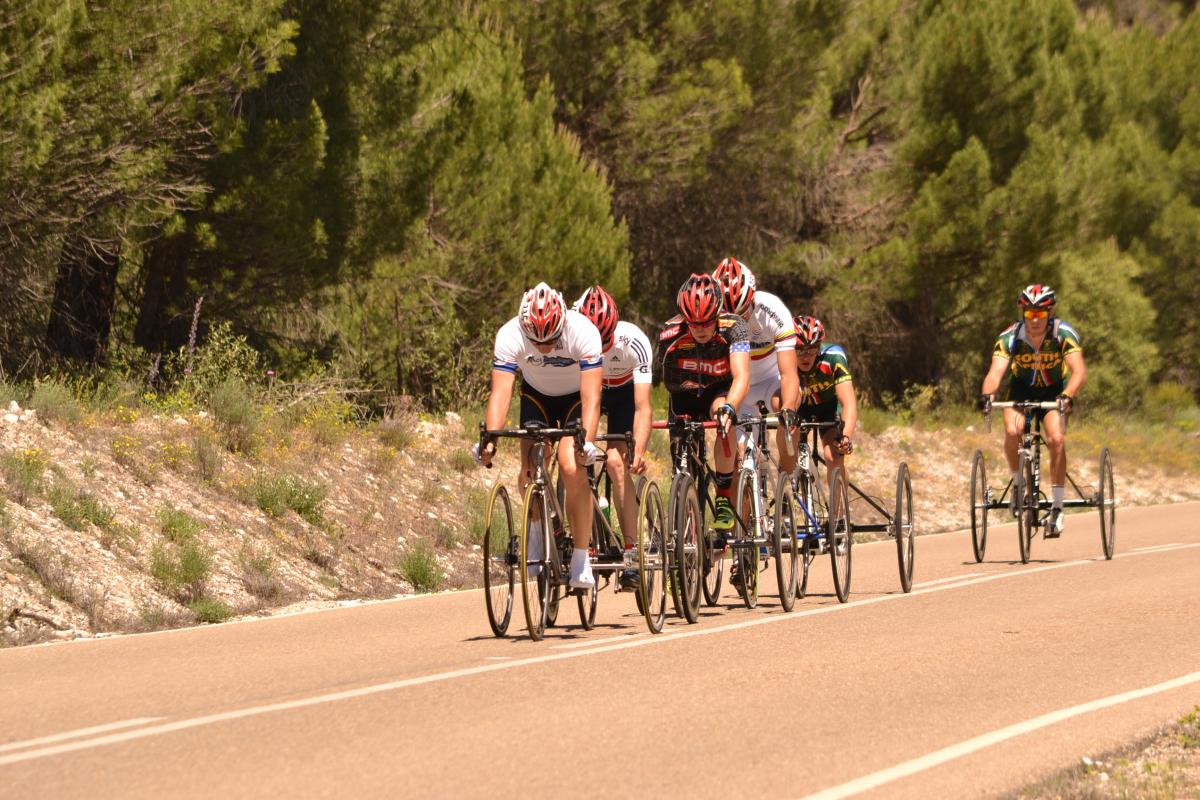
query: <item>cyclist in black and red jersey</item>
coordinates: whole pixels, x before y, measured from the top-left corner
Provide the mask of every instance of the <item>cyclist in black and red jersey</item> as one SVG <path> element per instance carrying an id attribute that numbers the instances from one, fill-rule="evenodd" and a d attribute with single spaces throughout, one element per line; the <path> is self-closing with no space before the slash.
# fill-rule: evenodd
<path id="1" fill-rule="evenodd" d="M 693 274 L 681 287 L 677 296 L 679 314 L 666 322 L 660 334 L 660 358 L 663 380 L 670 396 L 669 417 L 685 415 L 695 420 L 717 420 L 722 434 L 727 436 L 736 417 L 736 409 L 748 392 L 750 369 L 750 343 L 747 323 L 739 316 L 722 313 L 723 293 L 719 282 L 707 274 Z M 721 538 L 734 526 L 734 516 L 730 499 L 735 455 L 715 447 L 715 482 L 717 498 L 712 526 Z"/>

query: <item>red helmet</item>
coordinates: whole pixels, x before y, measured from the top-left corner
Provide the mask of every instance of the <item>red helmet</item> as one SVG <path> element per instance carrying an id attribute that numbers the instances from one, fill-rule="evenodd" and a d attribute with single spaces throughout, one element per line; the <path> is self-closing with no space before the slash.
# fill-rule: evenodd
<path id="1" fill-rule="evenodd" d="M 713 275 L 721 284 L 724 295 L 724 307 L 732 313 L 741 315 L 748 309 L 753 307 L 753 302 L 756 285 L 755 277 L 749 268 L 734 258 L 730 257 L 721 261 L 717 266 Z"/>
<path id="2" fill-rule="evenodd" d="M 706 324 L 716 319 L 722 311 L 722 292 L 719 282 L 710 275 L 693 273 L 682 285 L 677 296 L 677 305 L 685 321 L 692 324 Z"/>
<path id="3" fill-rule="evenodd" d="M 820 344 L 825 336 L 825 330 L 823 324 L 817 319 L 811 316 L 800 315 L 793 318 L 793 322 L 796 332 L 798 346 L 807 347 Z"/>
<path id="4" fill-rule="evenodd" d="M 542 282 L 525 293 L 522 299 L 518 316 L 519 324 L 526 337 L 535 343 L 545 343 L 554 340 L 560 336 L 565 322 L 565 305 L 561 294 Z"/>
<path id="5" fill-rule="evenodd" d="M 1027 309 L 1042 310 L 1053 312 L 1056 305 L 1056 294 L 1048 285 L 1034 284 L 1026 287 L 1021 293 L 1019 299 L 1020 308 Z"/>
<path id="6" fill-rule="evenodd" d="M 573 309 L 583 314 L 595 324 L 600 333 L 602 342 L 602 348 L 605 352 L 612 346 L 619 316 L 617 306 L 614 299 L 598 284 L 587 289 L 575 303 Z"/>

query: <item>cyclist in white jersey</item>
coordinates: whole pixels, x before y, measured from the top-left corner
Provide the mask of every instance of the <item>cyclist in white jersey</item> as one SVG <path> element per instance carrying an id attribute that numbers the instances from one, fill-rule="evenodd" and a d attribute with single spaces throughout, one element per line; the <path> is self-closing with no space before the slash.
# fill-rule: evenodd
<path id="1" fill-rule="evenodd" d="M 518 370 L 522 378 L 520 413 L 521 426 L 538 422 L 550 427 L 564 427 L 581 422 L 586 436 L 582 454 L 575 454 L 571 437 L 560 440 L 558 448 L 559 473 L 566 492 L 566 509 L 574 542 L 569 577 L 571 588 L 590 590 L 596 584 L 587 558 L 592 526 L 590 492 L 583 466 L 593 463 L 599 451 L 594 443 L 599 421 L 603 362 L 600 335 L 594 324 L 580 313 L 567 310 L 561 295 L 542 282 L 524 294 L 518 315 L 502 326 L 496 336 L 490 394 L 484 423 L 489 431 L 504 427 Z M 519 485 L 522 492 L 530 479 L 532 442 L 522 441 Z M 471 451 L 478 464 L 491 465 L 496 443 L 490 441 L 482 451 L 476 442 Z"/>
<path id="2" fill-rule="evenodd" d="M 748 323 L 751 353 L 750 386 L 744 399 L 737 409 L 739 415 L 759 416 L 758 403 L 761 399 L 770 410 L 794 409 L 799 399 L 799 385 L 795 353 L 796 337 L 791 315 L 784 304 L 776 295 L 757 290 L 755 277 L 749 268 L 731 256 L 721 261 L 712 274 L 722 286 L 726 311 L 741 316 Z M 782 461 L 786 457 L 783 428 L 776 431 L 777 446 Z M 744 430 L 739 430 L 739 440 L 744 447 L 747 435 Z"/>
<path id="3" fill-rule="evenodd" d="M 645 452 L 651 430 L 652 414 L 651 392 L 652 378 L 652 351 L 648 337 L 635 325 L 619 318 L 616 301 L 597 284 L 586 291 L 572 307 L 593 321 L 600 333 L 604 357 L 601 413 L 607 416 L 607 433 L 613 434 L 633 433 L 633 452 L 627 468 L 625 443 L 619 442 L 609 444 L 620 456 L 606 460 L 606 468 L 610 477 L 624 543 L 627 550 L 633 547 L 637 520 L 637 501 L 627 479 L 627 471 L 639 475 L 646 471 Z M 636 570 L 627 569 L 619 577 L 623 589 L 638 589 L 639 577 Z"/>

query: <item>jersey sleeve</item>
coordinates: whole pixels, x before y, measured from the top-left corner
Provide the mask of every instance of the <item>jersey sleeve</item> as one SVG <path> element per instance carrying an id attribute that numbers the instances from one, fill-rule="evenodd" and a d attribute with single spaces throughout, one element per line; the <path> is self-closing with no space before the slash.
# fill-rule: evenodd
<path id="1" fill-rule="evenodd" d="M 1002 359 L 1011 360 L 1013 355 L 1013 349 L 1017 326 L 1014 324 L 1001 333 L 994 344 L 993 351 L 993 357 L 1004 358 Z"/>
<path id="2" fill-rule="evenodd" d="M 516 322 L 515 318 L 500 328 L 496 335 L 493 358 L 493 369 L 516 374 L 518 368 L 519 348 L 520 339 L 514 337 L 514 333 L 520 334 L 516 329 Z"/>
<path id="3" fill-rule="evenodd" d="M 1078 332 L 1072 326 L 1065 322 L 1060 321 L 1058 331 L 1063 357 L 1083 350 Z"/>
<path id="4" fill-rule="evenodd" d="M 830 364 L 833 372 L 833 382 L 835 386 L 852 380 L 852 376 L 845 351 L 840 345 L 830 345 L 825 351 L 824 356 L 825 360 Z"/>
<path id="5" fill-rule="evenodd" d="M 781 299 L 774 295 L 767 295 L 762 292 L 763 300 L 772 313 L 773 317 L 779 320 L 774 337 L 774 345 L 776 350 L 794 350 L 796 346 L 796 333 L 790 312 Z"/>
<path id="6" fill-rule="evenodd" d="M 570 354 L 577 358 L 582 372 L 602 367 L 603 363 L 601 335 L 595 325 L 586 317 L 575 311 L 567 312 L 575 334 L 574 341 L 576 352 Z"/>
<path id="7" fill-rule="evenodd" d="M 634 326 L 630 342 L 630 350 L 636 359 L 633 368 L 633 381 L 635 385 L 652 383 L 653 374 L 652 369 L 652 351 L 649 340 L 644 332 Z"/>
<path id="8" fill-rule="evenodd" d="M 728 338 L 730 353 L 750 353 L 750 334 L 749 325 L 742 318 L 735 315 L 722 315 L 722 319 L 729 319 L 728 327 L 723 326 L 722 334 Z"/>

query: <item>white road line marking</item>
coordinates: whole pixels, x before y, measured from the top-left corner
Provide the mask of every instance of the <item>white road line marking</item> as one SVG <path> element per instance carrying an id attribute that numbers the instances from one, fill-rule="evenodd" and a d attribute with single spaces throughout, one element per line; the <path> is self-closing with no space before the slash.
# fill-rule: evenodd
<path id="1" fill-rule="evenodd" d="M 919 588 L 952 582 L 985 574 L 976 572 L 974 573 L 968 573 L 961 575 L 912 584 L 914 588 Z"/>
<path id="2" fill-rule="evenodd" d="M 804 800 L 839 800 L 917 773 L 1032 731 L 1087 713 L 1199 682 L 1200 672 L 1194 672 L 1165 682 L 1081 704 L 1049 713 L 984 734 L 923 756 L 807 796 Z"/>
<path id="3" fill-rule="evenodd" d="M 1134 548 L 1133 552 L 1142 552 L 1154 550 L 1167 549 L 1181 546 L 1182 543 L 1166 543 L 1168 544 L 1163 544 Z"/>
<path id="4" fill-rule="evenodd" d="M 1158 554 L 1196 547 L 1198 545 L 1180 544 L 1179 545 L 1156 547 L 1138 551 L 1133 551 L 1115 554 L 1114 558 L 1128 557 L 1132 556 L 1141 555 Z"/>
<path id="5" fill-rule="evenodd" d="M 628 641 L 635 637 L 643 637 L 651 635 L 646 629 L 642 631 L 633 631 L 629 633 L 607 637 L 563 644 L 553 645 L 551 649 L 560 650 L 567 650 L 574 649 L 613 642 Z M 665 632 L 661 635 L 670 636 L 671 632 Z"/>
<path id="6" fill-rule="evenodd" d="M 0 745 L 0 752 L 9 752 L 30 747 L 76 738 L 80 738 L 110 731 L 139 726 L 158 721 L 163 717 L 145 717 L 89 727 L 23 741 L 8 743 Z"/>
<path id="7" fill-rule="evenodd" d="M 485 660 L 500 661 L 512 660 L 515 657 L 511 656 L 489 656 L 485 658 Z"/>
<path id="8" fill-rule="evenodd" d="M 797 613 L 769 615 L 713 627 L 684 629 L 669 636 L 645 636 L 602 646 L 517 659 L 410 678 L 290 701 L 238 709 L 75 742 L 37 749 L 0 757 L 0 766 L 128 741 L 260 715 L 303 708 L 482 674 L 623 650 L 778 623 L 880 603 L 940 592 L 993 581 L 1013 578 L 1075 566 L 1096 563 L 1096 559 L 1085 559 L 1008 572 L 997 573 L 961 582 L 920 589 L 911 592 L 876 596 L 843 604 L 832 604 Z M 1200 548 L 1199 543 L 1183 547 Z M 1143 555 L 1138 552 L 1124 555 Z"/>

